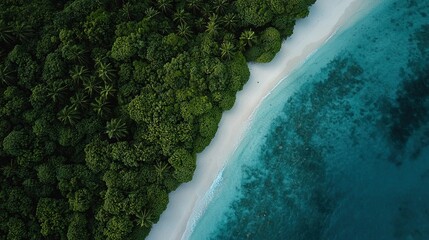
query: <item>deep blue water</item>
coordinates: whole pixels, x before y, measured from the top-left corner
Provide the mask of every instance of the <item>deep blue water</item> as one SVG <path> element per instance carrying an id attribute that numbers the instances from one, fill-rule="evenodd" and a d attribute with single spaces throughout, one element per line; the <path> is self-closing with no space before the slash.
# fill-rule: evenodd
<path id="1" fill-rule="evenodd" d="M 383 0 L 381 4 L 352 26 L 338 34 L 327 43 L 300 68 L 290 76 L 263 102 L 241 144 L 213 188 L 210 202 L 200 218 L 196 222 L 190 239 L 270 239 L 383 240 L 429 240 L 429 0 Z"/>

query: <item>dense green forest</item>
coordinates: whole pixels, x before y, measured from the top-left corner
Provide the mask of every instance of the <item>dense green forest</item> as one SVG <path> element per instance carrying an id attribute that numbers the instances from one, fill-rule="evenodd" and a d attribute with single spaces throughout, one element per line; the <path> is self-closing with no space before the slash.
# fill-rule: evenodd
<path id="1" fill-rule="evenodd" d="M 308 15 L 308 8 L 315 0 L 45 0 L 0 0 L 0 7 L 0 192 L 0 239 L 126 239 L 144 237 L 166 207 L 169 193 L 181 183 L 191 180 L 196 162 L 196 154 L 208 145 L 215 134 L 222 112 L 233 107 L 236 94 L 250 77 L 247 62 L 269 62 L 280 48 L 281 40 L 291 35 L 296 20 Z"/>

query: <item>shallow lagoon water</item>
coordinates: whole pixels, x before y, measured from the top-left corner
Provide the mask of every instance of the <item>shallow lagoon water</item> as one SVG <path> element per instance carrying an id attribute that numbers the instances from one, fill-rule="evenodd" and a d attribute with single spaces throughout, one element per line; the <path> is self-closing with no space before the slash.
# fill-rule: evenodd
<path id="1" fill-rule="evenodd" d="M 303 66 L 285 79 L 263 102 L 255 114 L 250 127 L 237 150 L 211 189 L 207 199 L 208 205 L 202 209 L 200 217 L 196 219 L 190 239 L 411 239 L 429 239 L 429 20 L 429 2 L 412 0 L 382 0 L 380 4 L 354 24 L 336 35 L 315 54 L 310 57 Z"/>

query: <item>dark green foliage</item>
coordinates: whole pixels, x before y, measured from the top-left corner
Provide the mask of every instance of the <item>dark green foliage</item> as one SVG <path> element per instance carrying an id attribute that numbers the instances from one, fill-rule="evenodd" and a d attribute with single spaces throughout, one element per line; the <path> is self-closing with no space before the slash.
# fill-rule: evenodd
<path id="1" fill-rule="evenodd" d="M 273 24 L 273 28 L 274 27 L 279 31 L 282 36 L 288 36 L 292 35 L 293 31 L 293 27 L 295 24 L 295 19 L 290 17 L 288 14 L 285 14 L 277 16 Z"/>
<path id="2" fill-rule="evenodd" d="M 168 161 L 173 167 L 175 171 L 174 172 L 174 177 L 180 182 L 186 182 L 191 180 L 192 178 L 193 172 L 195 168 L 195 158 L 189 153 L 186 150 L 182 149 L 177 149 L 174 153 L 169 159 Z"/>
<path id="3" fill-rule="evenodd" d="M 87 16 L 86 20 L 83 26 L 83 30 L 85 34 L 85 36 L 89 41 L 93 43 L 100 44 L 111 42 L 111 40 L 109 41 L 106 39 L 110 39 L 105 37 L 106 34 L 112 34 L 112 29 L 110 25 L 108 24 L 112 22 L 111 20 L 110 22 L 110 14 L 102 9 L 98 9 L 90 14 L 91 15 Z"/>
<path id="4" fill-rule="evenodd" d="M 98 139 L 95 139 L 85 147 L 85 158 L 86 164 L 88 168 L 95 172 L 97 172 L 102 171 L 107 169 L 109 165 L 108 150 L 108 144 L 106 141 L 102 141 Z"/>
<path id="5" fill-rule="evenodd" d="M 79 189 L 70 197 L 69 198 L 69 202 L 70 208 L 72 211 L 79 212 L 86 212 L 90 207 L 91 206 L 92 194 L 88 189 Z"/>
<path id="6" fill-rule="evenodd" d="M 56 52 L 55 53 L 51 53 L 46 56 L 46 61 L 45 59 L 43 70 L 43 74 L 42 76 L 44 80 L 49 82 L 50 81 L 54 79 L 63 77 L 65 73 L 65 64 L 60 54 Z"/>
<path id="7" fill-rule="evenodd" d="M 263 0 L 237 0 L 237 9 L 239 13 L 244 20 L 246 24 L 251 24 L 258 27 L 262 26 L 268 23 L 272 20 L 274 14 L 270 6 L 271 1 Z"/>
<path id="8" fill-rule="evenodd" d="M 114 216 L 107 222 L 107 226 L 104 232 L 104 234 L 108 240 L 116 240 L 125 239 L 127 235 L 131 233 L 133 227 L 133 223 L 131 221 L 128 216 Z"/>
<path id="9" fill-rule="evenodd" d="M 27 238 L 27 236 L 25 228 L 25 224 L 21 219 L 17 218 L 10 218 L 7 223 L 8 230 L 7 239 L 14 239 L 18 240 L 19 239 L 23 239 L 23 240 Z"/>
<path id="10" fill-rule="evenodd" d="M 149 123 L 151 120 L 151 115 L 152 115 L 150 110 L 152 106 L 151 102 L 153 101 L 155 97 L 155 93 L 148 93 L 148 95 L 141 95 L 133 99 L 129 105 L 128 106 L 129 116 L 135 121 L 139 123 Z"/>
<path id="11" fill-rule="evenodd" d="M 154 221 L 158 220 L 158 219 L 160 215 L 165 209 L 168 203 L 168 195 L 166 191 L 164 189 L 157 185 L 153 184 L 153 185 L 149 186 L 147 190 L 147 198 L 150 203 L 151 203 L 150 207 L 152 208 L 152 212 L 154 216 L 153 219 Z"/>
<path id="12" fill-rule="evenodd" d="M 87 229 L 87 220 L 84 214 L 75 213 L 73 216 L 68 227 L 67 234 L 67 239 L 72 240 L 85 240 L 90 239 L 89 237 L 89 233 Z"/>
<path id="13" fill-rule="evenodd" d="M 228 65 L 230 69 L 231 77 L 231 83 L 230 85 L 231 91 L 235 92 L 242 89 L 243 86 L 250 76 L 250 72 L 248 68 L 246 60 L 243 54 L 239 53 L 235 55 L 235 57 L 229 63 Z"/>
<path id="14" fill-rule="evenodd" d="M 118 161 L 122 162 L 125 166 L 133 167 L 137 167 L 140 160 L 138 155 L 135 153 L 135 149 L 126 142 L 116 142 L 118 143 L 111 144 L 112 148 L 111 153 L 112 159 Z"/>
<path id="15" fill-rule="evenodd" d="M 219 105 L 222 110 L 228 110 L 232 108 L 235 102 L 236 97 L 235 96 L 235 92 L 227 92 L 222 98 L 220 101 Z"/>
<path id="16" fill-rule="evenodd" d="M 168 193 L 184 182 L 191 180 L 196 166 L 196 154 L 204 149 L 215 135 L 223 111 L 231 108 L 234 104 L 236 92 L 242 89 L 250 75 L 246 60 L 264 62 L 271 60 L 279 49 L 282 38 L 291 34 L 295 20 L 308 14 L 307 6 L 315 0 L 250 0 L 215 0 L 211 1 L 193 0 L 115 1 L 107 0 L 15 1 L 8 0 L 0 2 L 0 239 L 128 239 L 139 234 L 142 239 L 168 204 Z"/>
<path id="17" fill-rule="evenodd" d="M 189 110 L 191 114 L 195 116 L 199 116 L 211 110 L 212 106 L 207 96 L 199 96 L 201 97 L 196 97 L 192 99 L 189 103 Z"/>
<path id="18" fill-rule="evenodd" d="M 213 112 L 209 114 L 207 114 L 201 118 L 200 127 L 199 131 L 201 136 L 209 139 L 213 138 L 216 132 L 218 125 L 218 123 L 220 120 L 221 115 L 219 113 Z"/>
<path id="19" fill-rule="evenodd" d="M 66 226 L 68 225 L 68 220 L 63 218 L 64 215 L 67 210 L 67 205 L 63 201 L 50 198 L 41 198 L 37 204 L 36 215 L 41 227 L 41 234 L 46 237 L 48 236 L 57 237 L 57 238 L 61 236 L 65 233 Z"/>
<path id="20" fill-rule="evenodd" d="M 52 184 L 56 182 L 56 178 L 55 167 L 50 164 L 45 164 L 47 163 L 39 165 L 36 169 L 37 171 L 37 176 L 40 182 L 44 183 L 45 184 Z"/>
<path id="21" fill-rule="evenodd" d="M 33 209 L 32 208 L 32 204 L 31 200 L 22 189 L 14 188 L 9 188 L 6 197 L 6 201 L 3 202 L 10 213 L 18 214 L 25 217 L 29 217 Z"/>
<path id="22" fill-rule="evenodd" d="M 131 57 L 136 53 L 137 49 L 134 45 L 131 38 L 129 37 L 118 37 L 115 41 L 112 47 L 112 58 L 119 61 L 123 61 L 127 60 Z"/>
<path id="23" fill-rule="evenodd" d="M 3 139 L 3 148 L 4 152 L 13 156 L 19 156 L 24 154 L 29 147 L 30 145 L 30 140 L 28 135 L 23 131 L 17 131 L 15 130 L 11 132 Z"/>
<path id="24" fill-rule="evenodd" d="M 276 53 L 280 50 L 281 46 L 281 38 L 280 34 L 277 29 L 271 27 L 262 32 L 259 40 L 259 44 L 251 48 L 246 52 L 246 56 L 248 60 L 253 61 L 265 63 L 271 61 L 274 57 Z"/>

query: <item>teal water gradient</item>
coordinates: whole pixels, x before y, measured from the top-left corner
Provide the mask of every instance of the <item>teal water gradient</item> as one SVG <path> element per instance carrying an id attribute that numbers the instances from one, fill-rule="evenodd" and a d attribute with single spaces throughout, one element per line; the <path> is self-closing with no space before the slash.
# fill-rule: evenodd
<path id="1" fill-rule="evenodd" d="M 429 239 L 429 11 L 429 2 L 413 0 L 385 0 L 366 16 L 330 40 L 299 69 L 282 82 L 262 104 L 255 115 L 251 125 L 239 147 L 211 190 L 211 200 L 199 219 L 195 219 L 195 225 L 190 239 L 341 239 Z"/>

